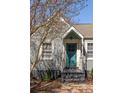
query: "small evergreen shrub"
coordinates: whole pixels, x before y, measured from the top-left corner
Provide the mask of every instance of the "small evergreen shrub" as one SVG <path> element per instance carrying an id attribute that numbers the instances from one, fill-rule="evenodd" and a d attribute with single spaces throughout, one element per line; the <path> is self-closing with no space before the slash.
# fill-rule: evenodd
<path id="1" fill-rule="evenodd" d="M 45 75 L 43 77 L 43 81 L 47 81 L 51 80 L 50 70 L 46 71 Z"/>

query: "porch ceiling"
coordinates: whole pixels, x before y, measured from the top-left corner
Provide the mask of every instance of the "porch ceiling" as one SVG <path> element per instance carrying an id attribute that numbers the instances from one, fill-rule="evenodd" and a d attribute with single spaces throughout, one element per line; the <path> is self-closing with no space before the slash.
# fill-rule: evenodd
<path id="1" fill-rule="evenodd" d="M 68 33 L 68 35 L 63 39 L 81 39 L 81 38 L 77 33 L 72 30 Z"/>

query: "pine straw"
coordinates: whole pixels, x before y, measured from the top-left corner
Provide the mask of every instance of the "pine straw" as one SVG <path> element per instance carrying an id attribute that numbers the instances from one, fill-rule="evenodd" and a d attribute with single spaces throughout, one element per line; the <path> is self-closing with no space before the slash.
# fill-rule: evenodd
<path id="1" fill-rule="evenodd" d="M 30 90 L 34 89 L 32 90 L 45 91 L 49 91 L 53 89 L 60 88 L 61 87 L 61 83 L 57 80 L 53 80 L 55 81 L 51 81 L 47 82 L 49 81 L 39 82 L 34 82 L 32 83 L 30 88 L 32 89 Z"/>

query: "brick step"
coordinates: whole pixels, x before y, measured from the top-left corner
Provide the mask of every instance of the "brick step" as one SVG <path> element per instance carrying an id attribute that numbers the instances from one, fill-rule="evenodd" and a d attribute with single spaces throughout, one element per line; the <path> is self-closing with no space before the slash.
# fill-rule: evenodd
<path id="1" fill-rule="evenodd" d="M 83 82 L 85 79 L 85 73 L 80 71 L 81 72 L 73 71 L 74 72 L 70 71 L 66 70 L 68 71 L 63 71 L 61 74 L 62 83 L 63 82 Z"/>
<path id="2" fill-rule="evenodd" d="M 85 77 L 84 73 L 75 73 L 71 74 L 73 73 L 66 74 L 65 73 L 61 74 L 62 83 L 63 82 L 83 82 L 85 79 Z"/>

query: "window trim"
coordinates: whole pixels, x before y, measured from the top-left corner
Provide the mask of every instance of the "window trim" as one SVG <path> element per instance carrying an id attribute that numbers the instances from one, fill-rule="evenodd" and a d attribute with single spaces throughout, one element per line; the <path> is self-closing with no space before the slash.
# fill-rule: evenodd
<path id="1" fill-rule="evenodd" d="M 45 61 L 51 61 L 52 59 L 52 43 L 43 43 L 42 48 L 42 60 Z M 45 50 L 44 45 L 46 45 L 45 48 L 47 46 L 51 48 Z"/>
<path id="2" fill-rule="evenodd" d="M 87 57 L 93 57 L 93 43 L 89 42 L 91 43 L 87 43 Z"/>

